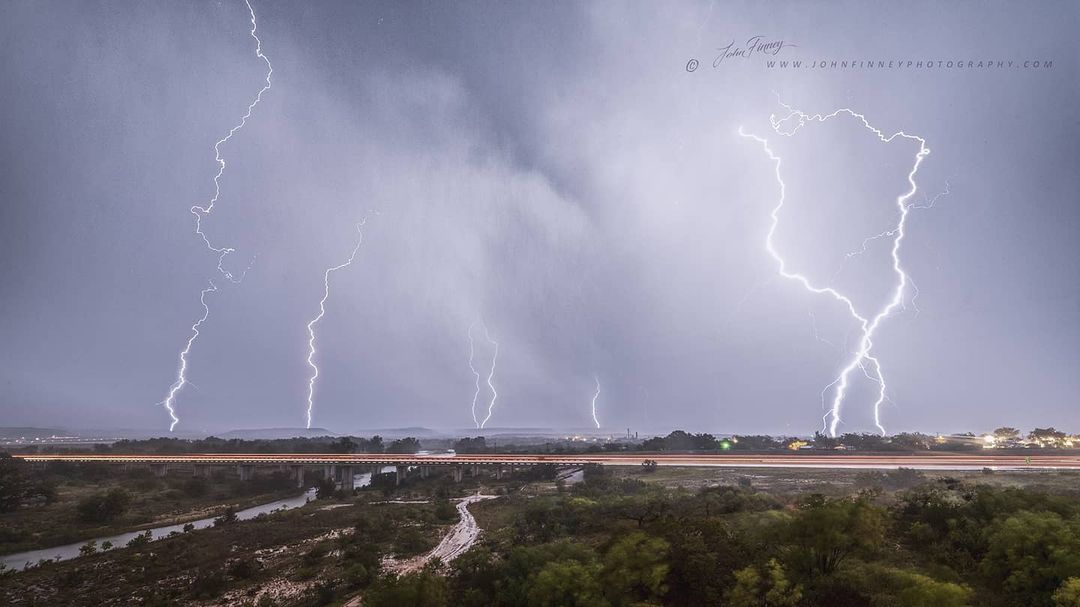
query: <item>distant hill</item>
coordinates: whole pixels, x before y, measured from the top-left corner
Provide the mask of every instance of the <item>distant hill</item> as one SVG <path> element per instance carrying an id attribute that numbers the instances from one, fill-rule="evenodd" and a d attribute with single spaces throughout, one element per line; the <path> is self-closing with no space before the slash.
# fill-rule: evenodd
<path id="1" fill-rule="evenodd" d="M 280 428 L 235 429 L 221 434 L 215 434 L 221 438 L 259 439 L 294 438 L 299 437 L 306 438 L 326 436 L 337 436 L 339 435 L 324 428 L 287 428 Z"/>
<path id="2" fill-rule="evenodd" d="M 0 438 L 45 438 L 53 436 L 58 436 L 71 435 L 73 434 L 60 429 L 50 428 L 24 427 L 0 427 Z"/>

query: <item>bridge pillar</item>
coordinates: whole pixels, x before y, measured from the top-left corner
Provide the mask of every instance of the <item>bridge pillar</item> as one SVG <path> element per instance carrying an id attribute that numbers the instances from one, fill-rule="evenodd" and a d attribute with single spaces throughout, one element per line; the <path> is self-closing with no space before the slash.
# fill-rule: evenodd
<path id="1" fill-rule="evenodd" d="M 408 466 L 396 466 L 395 475 L 395 481 L 397 486 L 401 485 L 407 477 Z"/>
<path id="2" fill-rule="evenodd" d="M 254 465 L 249 465 L 242 464 L 237 466 L 239 476 L 242 481 L 249 481 L 253 479 L 254 475 Z"/>
<path id="3" fill-rule="evenodd" d="M 331 480 L 337 480 L 337 469 L 335 465 L 324 465 L 324 478 Z"/>
<path id="4" fill-rule="evenodd" d="M 464 465 L 457 465 L 452 468 L 452 474 L 454 482 L 462 482 L 464 474 Z"/>
<path id="5" fill-rule="evenodd" d="M 503 477 L 504 471 L 502 466 L 501 465 L 497 465 L 495 471 L 495 478 L 500 481 Z"/>
<path id="6" fill-rule="evenodd" d="M 168 464 L 150 464 L 150 468 L 155 476 L 160 477 L 165 477 L 167 473 L 168 469 Z"/>
<path id="7" fill-rule="evenodd" d="M 341 466 L 339 469 L 341 480 L 341 490 L 351 493 L 354 489 L 355 485 L 354 480 L 354 471 L 352 466 Z"/>
<path id="8" fill-rule="evenodd" d="M 210 471 L 210 466 L 205 464 L 194 464 L 192 469 L 193 473 L 193 477 L 205 477 L 207 478 L 211 476 Z"/>
<path id="9" fill-rule="evenodd" d="M 304 475 L 305 471 L 304 466 L 296 465 L 291 467 L 291 473 L 292 477 L 296 480 L 297 487 L 302 489 L 305 485 L 304 480 Z"/>

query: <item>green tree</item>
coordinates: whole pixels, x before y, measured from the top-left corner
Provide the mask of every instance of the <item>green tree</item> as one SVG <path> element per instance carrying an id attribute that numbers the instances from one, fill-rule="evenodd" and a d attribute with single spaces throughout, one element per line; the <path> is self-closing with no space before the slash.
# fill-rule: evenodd
<path id="1" fill-rule="evenodd" d="M 456 559 L 451 564 L 450 578 L 456 607 L 487 607 L 496 603 L 496 588 L 501 576 L 499 568 L 493 560 L 491 551 L 485 547 L 481 546 L 470 550 Z"/>
<path id="2" fill-rule="evenodd" d="M 993 430 L 993 435 L 996 440 L 1000 442 L 1004 442 L 1018 440 L 1020 436 L 1020 430 L 1012 427 L 1001 427 Z"/>
<path id="3" fill-rule="evenodd" d="M 447 580 L 428 569 L 400 576 L 384 576 L 377 579 L 364 595 L 364 607 L 447 607 L 449 603 L 449 593 Z"/>
<path id="4" fill-rule="evenodd" d="M 605 554 L 601 576 L 604 586 L 604 592 L 614 605 L 619 606 L 658 599 L 668 591 L 665 582 L 669 569 L 667 562 L 669 544 L 662 539 L 650 536 L 641 532 L 634 532 L 617 541 Z"/>
<path id="5" fill-rule="evenodd" d="M 793 585 L 788 579 L 781 564 L 775 559 L 769 559 L 764 572 L 754 565 L 735 572 L 735 584 L 725 596 L 728 607 L 795 607 L 801 601 L 803 589 L 800 585 Z"/>
<path id="6" fill-rule="evenodd" d="M 859 551 L 870 551 L 881 544 L 885 536 L 886 519 L 884 510 L 873 505 L 865 498 L 846 498 L 830 500 L 820 496 L 812 496 L 801 504 L 799 511 L 783 531 L 792 564 L 798 563 L 803 571 L 810 575 L 828 575 L 834 572 L 847 557 Z"/>
<path id="7" fill-rule="evenodd" d="M 1057 447 L 1061 446 L 1067 436 L 1065 432 L 1059 431 L 1052 427 L 1047 428 L 1034 428 L 1028 435 L 1028 439 L 1036 443 L 1040 446 L 1047 447 Z"/>
<path id="8" fill-rule="evenodd" d="M 1 454 L 0 459 L 0 512 L 7 512 L 17 509 L 23 502 L 29 489 L 29 482 L 23 470 L 22 462 L 11 457 L 7 454 Z"/>
<path id="9" fill-rule="evenodd" d="M 408 437 L 395 440 L 386 448 L 386 453 L 403 454 L 413 454 L 417 452 L 421 449 L 421 445 L 417 439 L 413 437 Z"/>
<path id="10" fill-rule="evenodd" d="M 97 544 L 95 540 L 90 540 L 79 548 L 79 552 L 81 556 L 87 556 L 95 554 L 98 552 L 98 548 Z"/>
<path id="11" fill-rule="evenodd" d="M 1053 603 L 1055 607 L 1080 607 L 1080 577 L 1071 577 L 1061 584 L 1052 596 Z"/>
<path id="12" fill-rule="evenodd" d="M 983 572 L 990 583 L 1013 595 L 1028 606 L 1051 605 L 1051 595 L 1070 577 L 1080 576 L 1080 535 L 1075 525 L 1065 521 L 1058 513 L 1020 511 L 997 523 L 989 530 L 988 551 L 982 563 Z"/>
<path id="13" fill-rule="evenodd" d="M 611 604 L 604 598 L 599 580 L 600 566 L 596 562 L 587 563 L 571 560 L 560 560 L 547 563 L 530 581 L 528 592 L 528 607 L 607 607 Z"/>
<path id="14" fill-rule="evenodd" d="M 109 523 L 125 512 L 131 500 L 131 496 L 125 489 L 114 488 L 104 492 L 97 492 L 86 497 L 79 501 L 77 505 L 77 511 L 81 520 L 92 523 Z"/>
<path id="15" fill-rule="evenodd" d="M 239 521 L 235 509 L 230 505 L 219 517 L 215 518 L 214 523 L 215 527 L 230 525 Z"/>

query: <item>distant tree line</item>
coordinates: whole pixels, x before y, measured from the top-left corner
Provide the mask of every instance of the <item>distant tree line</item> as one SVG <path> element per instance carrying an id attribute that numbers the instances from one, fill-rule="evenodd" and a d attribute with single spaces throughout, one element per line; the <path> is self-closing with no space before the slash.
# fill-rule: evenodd
<path id="1" fill-rule="evenodd" d="M 142 453 L 165 454 L 203 453 L 415 453 L 421 449 L 420 441 L 412 436 L 385 443 L 383 437 L 375 435 L 369 438 L 349 436 L 337 437 L 302 437 L 275 439 L 224 439 L 212 436 L 202 439 L 187 439 L 164 437 L 145 439 L 123 439 L 110 444 L 99 444 L 92 446 L 95 453 L 116 453 L 133 454 Z M 86 448 L 68 447 L 49 448 L 49 452 L 82 452 Z"/>

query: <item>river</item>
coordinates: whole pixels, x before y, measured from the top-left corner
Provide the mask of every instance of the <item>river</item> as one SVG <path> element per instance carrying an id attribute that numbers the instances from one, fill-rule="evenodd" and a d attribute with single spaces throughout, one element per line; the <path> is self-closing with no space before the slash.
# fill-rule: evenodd
<path id="1" fill-rule="evenodd" d="M 193 525 L 197 530 L 212 526 L 216 517 L 210 517 L 184 523 L 148 529 L 142 529 L 109 536 L 100 537 L 60 546 L 0 556 L 0 563 L 11 569 L 21 570 L 28 563 L 32 565 L 43 559 L 66 560 L 80 556 L 79 549 L 89 541 L 96 541 L 99 548 L 106 541 L 111 542 L 115 548 L 123 548 L 132 538 L 150 531 L 153 540 L 159 540 L 175 532 L 182 533 L 185 525 Z M 242 510 L 236 512 L 238 520 L 246 520 L 277 510 L 288 509 L 302 506 L 315 497 L 315 489 L 310 489 L 304 493 L 293 497 L 277 500 Z M 370 484 L 371 477 L 370 473 L 354 475 L 354 487 L 362 487 Z"/>

